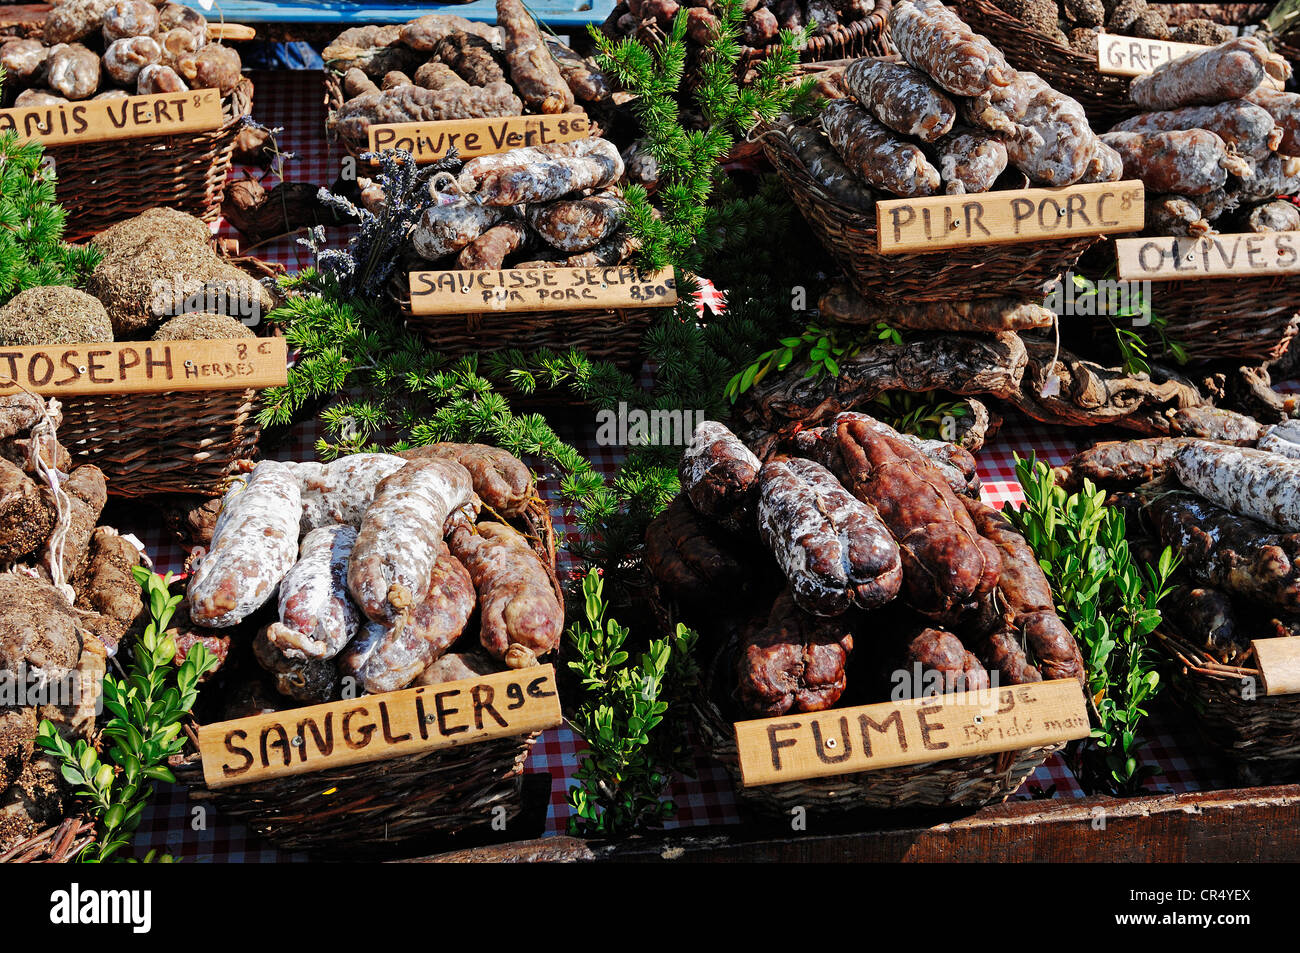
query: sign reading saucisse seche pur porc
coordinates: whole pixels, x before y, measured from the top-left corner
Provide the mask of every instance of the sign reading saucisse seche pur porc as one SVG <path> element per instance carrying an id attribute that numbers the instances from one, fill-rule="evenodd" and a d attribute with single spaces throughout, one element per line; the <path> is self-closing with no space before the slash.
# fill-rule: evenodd
<path id="1" fill-rule="evenodd" d="M 915 254 L 961 247 L 1032 242 L 1137 231 L 1144 225 L 1144 190 L 1140 180 L 1067 186 L 1055 189 L 1028 189 L 893 199 L 877 202 L 878 251 L 882 254 Z"/>
<path id="2" fill-rule="evenodd" d="M 21 140 L 35 140 L 48 147 L 216 130 L 223 126 L 224 120 L 220 91 L 215 88 L 184 92 L 142 95 L 50 105 L 19 107 L 0 110 L 0 132 L 13 130 Z"/>
<path id="3" fill-rule="evenodd" d="M 442 315 L 472 313 L 664 307 L 674 305 L 678 300 L 673 268 L 656 272 L 645 272 L 631 264 L 582 268 L 555 268 L 414 272 L 410 274 L 412 313 L 419 315 Z"/>

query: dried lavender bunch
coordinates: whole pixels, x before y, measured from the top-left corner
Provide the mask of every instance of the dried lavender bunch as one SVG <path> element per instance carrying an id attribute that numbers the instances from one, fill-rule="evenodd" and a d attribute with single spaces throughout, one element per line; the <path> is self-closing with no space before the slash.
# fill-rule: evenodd
<path id="1" fill-rule="evenodd" d="M 299 241 L 313 251 L 320 274 L 336 282 L 343 299 L 375 297 L 381 295 L 398 264 L 409 234 L 426 209 L 436 201 L 428 183 L 438 173 L 459 171 L 461 163 L 454 147 L 437 163 L 421 167 L 416 164 L 411 154 L 403 150 L 362 154 L 362 162 L 376 162 L 380 168 L 374 179 L 384 193 L 385 201 L 377 214 L 323 188 L 317 194 L 322 204 L 358 222 L 358 231 L 349 241 L 346 250 L 322 250 L 323 231 L 314 229 L 311 237 Z"/>

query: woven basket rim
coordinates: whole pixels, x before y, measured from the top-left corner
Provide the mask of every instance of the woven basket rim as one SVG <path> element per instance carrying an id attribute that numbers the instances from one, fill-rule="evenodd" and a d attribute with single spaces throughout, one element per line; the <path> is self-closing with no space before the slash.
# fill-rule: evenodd
<path id="1" fill-rule="evenodd" d="M 1189 673 L 1194 673 L 1203 678 L 1227 682 L 1239 682 L 1245 678 L 1254 678 L 1258 680 L 1262 675 L 1261 669 L 1229 665 L 1216 661 L 1205 651 L 1197 648 L 1190 642 L 1172 630 L 1167 623 L 1156 630 L 1153 634 L 1173 655 Z"/>
<path id="2" fill-rule="evenodd" d="M 0 855 L 0 864 L 11 863 L 37 863 L 72 862 L 93 840 L 95 823 L 86 811 L 66 815 L 58 824 L 52 825 L 16 844 Z"/>

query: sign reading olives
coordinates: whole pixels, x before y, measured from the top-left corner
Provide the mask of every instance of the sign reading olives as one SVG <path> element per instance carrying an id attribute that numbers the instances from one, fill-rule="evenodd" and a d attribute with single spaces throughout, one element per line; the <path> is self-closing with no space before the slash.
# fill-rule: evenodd
<path id="1" fill-rule="evenodd" d="M 739 722 L 734 724 L 743 782 L 748 787 L 998 753 L 1055 744 L 1087 737 L 1090 727 L 1082 689 L 1077 681 L 1069 679 L 926 697 L 879 704 Z"/>
<path id="2" fill-rule="evenodd" d="M 91 344 L 0 347 L 0 395 L 24 389 L 47 397 L 98 394 L 159 393 L 201 390 L 237 390 L 285 385 L 287 381 L 286 344 L 283 338 L 235 338 L 194 341 L 151 341 Z"/>
<path id="3" fill-rule="evenodd" d="M 1144 223 L 1144 191 L 1141 181 L 1128 180 L 1119 182 L 1076 185 L 1055 189 L 1029 189 L 885 200 L 877 204 L 878 249 L 881 254 L 922 253 L 965 246 L 1022 243 L 1141 230 Z"/>
<path id="4" fill-rule="evenodd" d="M 216 88 L 185 92 L 142 95 L 50 105 L 19 107 L 0 110 L 0 131 L 15 131 L 20 140 L 36 140 L 47 146 L 67 145 L 216 130 L 224 124 L 221 94 Z"/>
<path id="5" fill-rule="evenodd" d="M 1191 280 L 1207 278 L 1244 277 L 1300 274 L 1300 231 L 1266 233 L 1215 234 L 1201 237 L 1160 237 L 1121 239 L 1116 242 L 1118 278 L 1122 280 Z"/>
<path id="6" fill-rule="evenodd" d="M 656 273 L 647 273 L 634 266 L 620 265 L 585 268 L 555 268 L 413 272 L 410 276 L 412 312 L 417 315 L 442 315 L 470 313 L 555 311 L 634 307 L 639 308 L 673 306 L 678 300 L 673 269 L 669 268 Z"/>
<path id="7" fill-rule="evenodd" d="M 523 736 L 560 725 L 562 719 L 553 666 L 547 664 L 452 682 L 354 698 L 204 726 L 198 732 L 205 783 L 211 788 L 227 787 L 267 779 L 315 772 L 494 739 Z"/>
<path id="8" fill-rule="evenodd" d="M 369 129 L 369 151 L 402 150 L 413 155 L 417 164 L 429 164 L 443 159 L 453 146 L 461 160 L 523 148 L 570 141 L 587 137 L 590 133 L 590 119 L 583 113 L 517 116 L 487 119 L 470 119 L 372 125 Z"/>

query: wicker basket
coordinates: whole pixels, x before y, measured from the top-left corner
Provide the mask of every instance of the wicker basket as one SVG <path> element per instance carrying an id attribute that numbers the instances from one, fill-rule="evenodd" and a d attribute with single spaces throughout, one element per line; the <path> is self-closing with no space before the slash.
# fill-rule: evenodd
<path id="1" fill-rule="evenodd" d="M 1300 326 L 1300 277 L 1280 276 L 1206 281 L 1152 282 L 1150 295 L 1152 312 L 1168 321 L 1167 334 L 1182 345 L 1192 360 L 1203 360 L 1226 358 L 1260 362 L 1275 360 L 1287 351 Z"/>
<path id="2" fill-rule="evenodd" d="M 957 0 L 959 14 L 977 32 L 989 37 L 1003 52 L 1012 67 L 1037 73 L 1054 88 L 1080 102 L 1095 130 L 1104 132 L 1122 120 L 1140 111 L 1129 99 L 1130 77 L 1103 74 L 1099 71 L 1096 54 L 1085 54 L 1066 46 L 1031 28 L 1001 9 L 991 0 Z"/>
<path id="3" fill-rule="evenodd" d="M 1170 630 L 1157 630 L 1157 643 L 1172 660 L 1174 669 L 1170 682 L 1173 695 L 1193 717 L 1197 730 L 1211 748 L 1231 763 L 1242 778 L 1255 782 L 1300 777 L 1300 696 L 1264 696 L 1261 673 L 1258 668 L 1223 665 Z M 1256 695 L 1253 699 L 1242 699 L 1244 684 L 1252 684 Z"/>
<path id="4" fill-rule="evenodd" d="M 88 238 L 117 222 L 156 207 L 168 207 L 192 214 L 209 223 L 219 217 L 236 138 L 245 116 L 251 114 L 254 85 L 246 78 L 222 100 L 225 122 L 218 130 L 48 148 L 47 153 L 56 162 L 57 196 L 67 213 L 66 236 L 70 242 Z"/>
<path id="5" fill-rule="evenodd" d="M 19 843 L 0 855 L 0 863 L 58 863 L 71 862 L 93 840 L 94 822 L 83 816 L 72 816 L 64 819 L 61 823 Z"/>
<path id="6" fill-rule="evenodd" d="M 255 456 L 261 432 L 258 420 L 259 391 L 252 389 L 61 397 L 63 420 L 58 437 L 77 465 L 91 463 L 105 472 L 110 496 L 139 497 L 167 493 L 215 497 L 223 494 L 243 462 Z M 284 269 L 247 258 L 228 258 L 229 262 L 258 278 L 276 274 Z"/>
<path id="7" fill-rule="evenodd" d="M 404 842 L 436 835 L 450 835 L 492 822 L 494 809 L 504 807 L 508 818 L 518 817 L 523 805 L 519 796 L 523 769 L 539 733 L 452 747 L 381 761 L 214 790 L 205 785 L 195 729 L 187 726 L 191 744 L 172 768 L 179 783 L 189 785 L 189 796 L 245 823 L 254 831 L 284 849 L 351 857 L 394 855 Z M 555 539 L 548 504 L 536 498 L 519 522 L 548 570 L 551 582 L 563 606 L 563 592 L 555 572 Z"/>
<path id="8" fill-rule="evenodd" d="M 1012 296 L 1035 298 L 1045 295 L 1051 286 L 1099 238 L 1090 236 L 1027 244 L 966 247 L 922 254 L 882 255 L 877 249 L 877 223 L 875 211 L 849 207 L 826 192 L 807 170 L 790 145 L 784 127 L 770 127 L 762 136 L 765 152 L 800 211 L 822 243 L 864 297 L 886 302 L 911 303 Z"/>
<path id="9" fill-rule="evenodd" d="M 711 757 L 723 765 L 732 778 L 738 794 L 749 806 L 764 814 L 788 814 L 792 808 L 803 807 L 811 813 L 835 813 L 861 809 L 886 809 L 927 807 L 977 807 L 1005 800 L 1053 753 L 1065 747 L 1064 743 L 1005 752 L 1000 754 L 908 765 L 854 774 L 743 788 L 733 722 L 747 716 L 731 701 L 735 653 L 738 647 L 738 632 L 728 636 L 710 664 L 693 705 L 700 736 Z"/>
<path id="10" fill-rule="evenodd" d="M 391 295 L 412 330 L 418 332 L 437 352 L 450 356 L 518 349 L 529 352 L 542 347 L 562 352 L 577 347 L 593 360 L 609 361 L 636 374 L 644 361 L 642 341 L 657 314 L 665 309 L 598 309 L 563 311 L 469 313 L 457 315 L 416 315 L 412 313 L 408 275 L 399 271 L 391 287 Z"/>

